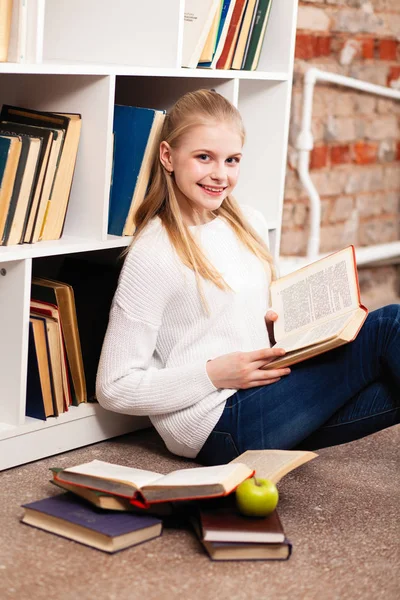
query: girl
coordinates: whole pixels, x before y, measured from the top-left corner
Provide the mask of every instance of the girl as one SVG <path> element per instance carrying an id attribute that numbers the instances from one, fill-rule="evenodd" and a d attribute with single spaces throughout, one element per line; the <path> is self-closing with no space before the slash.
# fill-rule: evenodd
<path id="1" fill-rule="evenodd" d="M 262 370 L 261 366 L 285 352 L 271 347 L 272 327 L 277 315 L 268 310 L 269 284 L 275 272 L 266 243 L 268 226 L 257 210 L 238 205 L 231 195 L 238 179 L 245 135 L 240 115 L 230 103 L 215 91 L 200 90 L 185 95 L 176 103 L 166 118 L 147 196 L 136 213 L 136 232 L 123 267 L 112 306 L 97 376 L 97 397 L 100 404 L 110 410 L 133 415 L 148 415 L 170 451 L 206 464 L 218 464 L 228 462 L 246 450 L 268 448 L 313 448 L 350 441 L 399 422 L 400 409 L 400 351 L 399 304 L 370 313 L 355 342 L 289 368 Z"/>

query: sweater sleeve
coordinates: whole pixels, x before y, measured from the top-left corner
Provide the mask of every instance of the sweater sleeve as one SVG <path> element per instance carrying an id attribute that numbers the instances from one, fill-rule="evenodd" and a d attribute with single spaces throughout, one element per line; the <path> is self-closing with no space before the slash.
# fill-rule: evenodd
<path id="1" fill-rule="evenodd" d="M 135 246 L 126 259 L 110 313 L 109 322 L 102 350 L 96 381 L 96 395 L 99 403 L 106 409 L 127 414 L 149 416 L 174 412 L 193 405 L 217 389 L 208 377 L 205 360 L 173 368 L 157 368 L 151 365 L 164 310 L 170 299 L 173 286 L 167 272 L 172 269 L 157 251 L 157 247 L 146 248 L 146 252 L 135 252 Z"/>

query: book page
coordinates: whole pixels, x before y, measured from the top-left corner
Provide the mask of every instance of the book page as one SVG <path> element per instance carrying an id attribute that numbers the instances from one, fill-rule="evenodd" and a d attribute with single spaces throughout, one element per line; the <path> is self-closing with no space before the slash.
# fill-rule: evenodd
<path id="1" fill-rule="evenodd" d="M 276 483 L 285 475 L 292 470 L 317 457 L 316 453 L 308 451 L 284 450 L 250 450 L 243 453 L 228 464 L 237 462 L 244 463 L 255 471 L 255 477 L 261 477 L 272 481 Z"/>
<path id="2" fill-rule="evenodd" d="M 91 462 L 64 469 L 65 472 L 77 473 L 120 482 L 128 482 L 139 488 L 160 478 L 163 475 L 158 473 L 124 466 L 97 460 L 90 461 Z"/>
<path id="3" fill-rule="evenodd" d="M 352 318 L 354 314 L 354 310 L 350 314 L 346 313 L 326 322 L 321 323 L 321 324 L 292 333 L 280 340 L 274 347 L 283 348 L 288 352 L 313 345 L 323 341 L 326 341 L 338 335 Z"/>
<path id="4" fill-rule="evenodd" d="M 272 283 L 271 290 L 272 309 L 278 313 L 278 319 L 274 326 L 275 338 L 277 342 L 282 340 L 286 335 L 301 328 L 329 320 L 332 316 L 339 315 L 359 306 L 359 297 L 357 275 L 355 268 L 353 249 L 350 247 L 311 264 Z"/>
<path id="5" fill-rule="evenodd" d="M 239 470 L 239 465 L 235 464 L 229 463 L 229 464 L 206 467 L 201 467 L 177 470 L 163 476 L 157 482 L 152 482 L 150 487 L 156 487 L 195 486 L 204 486 L 222 484 L 226 480 L 231 477 Z M 240 466 L 246 469 L 245 464 Z M 250 468 L 248 475 L 251 475 Z"/>

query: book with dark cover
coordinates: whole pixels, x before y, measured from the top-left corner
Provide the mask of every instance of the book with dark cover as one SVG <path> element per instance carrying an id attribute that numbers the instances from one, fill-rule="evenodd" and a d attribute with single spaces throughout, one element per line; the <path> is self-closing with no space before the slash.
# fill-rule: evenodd
<path id="1" fill-rule="evenodd" d="M 105 511 L 91 506 L 68 492 L 23 505 L 24 513 L 21 522 L 55 534 L 110 553 L 150 540 L 161 535 L 162 531 L 162 521 L 156 517 L 128 512 Z"/>
<path id="2" fill-rule="evenodd" d="M 203 540 L 214 542 L 237 542 L 260 543 L 282 543 L 285 539 L 284 531 L 278 514 L 276 510 L 268 516 L 261 518 L 246 517 L 240 514 L 233 502 L 217 507 L 209 508 L 204 504 L 199 510 L 199 518 Z"/>
<path id="3" fill-rule="evenodd" d="M 81 115 L 74 113 L 63 113 L 40 111 L 4 104 L 0 115 L 0 119 L 22 124 L 35 125 L 44 128 L 51 128 L 65 131 L 62 141 L 59 158 L 51 191 L 51 199 L 47 204 L 39 239 L 48 240 L 57 239 L 61 237 L 65 221 L 65 217 L 68 205 L 77 156 L 81 127 Z"/>
<path id="4" fill-rule="evenodd" d="M 59 310 L 63 335 L 68 362 L 71 385 L 72 404 L 77 405 L 82 402 L 86 402 L 87 398 L 85 377 L 82 356 L 73 289 L 68 285 L 63 282 L 42 278 L 33 277 L 32 281 L 31 292 L 32 300 L 44 301 L 57 306 Z"/>
<path id="5" fill-rule="evenodd" d="M 253 560 L 288 560 L 292 552 L 292 544 L 287 538 L 283 543 L 277 544 L 262 544 L 218 542 L 210 542 L 202 541 L 203 546 L 207 552 L 211 560 L 218 561 Z"/>
<path id="6" fill-rule="evenodd" d="M 245 46 L 244 51 L 241 67 L 243 70 L 248 53 L 250 44 L 256 24 L 260 0 L 256 0 L 256 1 L 252 17 L 248 34 Z"/>
<path id="7" fill-rule="evenodd" d="M 1 136 L 0 134 L 0 190 L 3 182 L 3 178 L 7 162 L 9 150 L 11 144 L 11 140 L 7 137 Z"/>
<path id="8" fill-rule="evenodd" d="M 134 205 L 140 204 L 147 190 L 149 181 L 151 156 L 155 148 L 154 134 L 161 126 L 164 112 L 146 108 L 116 105 L 114 109 L 114 123 L 113 128 L 115 145 L 112 188 L 110 194 L 108 233 L 115 235 L 132 235 L 134 230 L 130 230 L 131 226 L 128 221 Z"/>
<path id="9" fill-rule="evenodd" d="M 54 134 L 52 130 L 34 125 L 10 121 L 5 121 L 3 117 L 4 111 L 4 106 L 0 115 L 0 132 L 5 135 L 11 135 L 28 136 L 40 139 L 42 143 L 39 153 L 38 160 L 38 167 L 36 171 L 32 187 L 35 191 L 30 200 L 26 214 L 26 217 L 23 229 L 23 238 L 28 225 L 28 220 L 34 222 L 36 217 L 36 213 L 40 203 L 46 179 L 47 166 L 53 140 Z"/>
<path id="10" fill-rule="evenodd" d="M 32 323 L 30 321 L 29 326 L 28 361 L 27 382 L 26 405 L 26 416 L 32 417 L 37 419 L 46 420 L 46 417 L 38 364 Z"/>
<path id="11" fill-rule="evenodd" d="M 253 30 L 248 44 L 247 53 L 245 53 L 244 63 L 242 65 L 242 69 L 247 70 L 256 70 L 262 48 L 272 4 L 272 0 L 259 0 L 256 17 Z"/>

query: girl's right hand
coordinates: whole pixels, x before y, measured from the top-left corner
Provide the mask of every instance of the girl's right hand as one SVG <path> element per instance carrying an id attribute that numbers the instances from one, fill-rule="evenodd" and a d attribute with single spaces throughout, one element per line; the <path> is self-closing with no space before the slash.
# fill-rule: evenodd
<path id="1" fill-rule="evenodd" d="M 281 377 L 290 373 L 290 368 L 281 368 L 265 370 L 261 369 L 262 366 L 271 362 L 272 360 L 285 354 L 285 350 L 281 348 L 268 348 L 249 352 L 236 352 L 220 356 L 207 362 L 206 368 L 208 376 L 216 388 L 243 389 L 266 385 L 279 381 Z"/>

